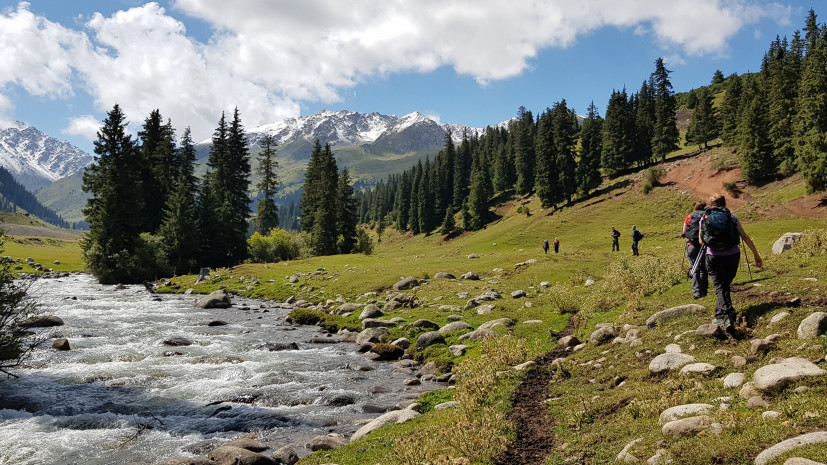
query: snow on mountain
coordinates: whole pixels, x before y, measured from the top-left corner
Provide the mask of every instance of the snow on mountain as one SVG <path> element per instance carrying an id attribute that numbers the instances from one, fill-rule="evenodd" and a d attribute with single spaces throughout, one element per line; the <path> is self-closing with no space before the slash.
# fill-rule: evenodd
<path id="1" fill-rule="evenodd" d="M 60 141 L 45 134 L 33 127 L 17 121 L 0 123 L 0 165 L 12 173 L 17 181 L 31 191 L 49 184 L 57 180 L 81 171 L 93 161 L 93 157 L 82 150 L 65 141 Z"/>

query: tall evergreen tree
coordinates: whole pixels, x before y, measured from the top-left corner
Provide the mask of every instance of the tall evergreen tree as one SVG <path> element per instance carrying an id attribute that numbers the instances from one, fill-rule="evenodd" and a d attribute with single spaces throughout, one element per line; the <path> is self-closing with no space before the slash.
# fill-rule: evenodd
<path id="1" fill-rule="evenodd" d="M 601 167 L 611 176 L 628 167 L 632 158 L 635 129 L 633 116 L 625 89 L 621 91 L 613 91 L 608 104 L 602 130 L 602 138 Z"/>
<path id="2" fill-rule="evenodd" d="M 712 97 L 706 89 L 700 89 L 698 92 L 698 102 L 692 113 L 692 118 L 686 134 L 686 140 L 687 144 L 693 144 L 702 145 L 705 150 L 708 146 L 708 142 L 720 136 L 720 125 L 717 118 L 715 110 L 712 104 Z"/>
<path id="3" fill-rule="evenodd" d="M 643 166 L 651 162 L 652 154 L 652 141 L 655 129 L 656 113 L 656 96 L 654 90 L 654 82 L 648 82 L 644 81 L 637 96 L 637 104 L 635 107 L 635 123 L 636 129 L 633 160 L 640 166 Z"/>
<path id="4" fill-rule="evenodd" d="M 357 239 L 357 217 L 356 213 L 357 205 L 357 201 L 350 178 L 349 172 L 346 167 L 338 176 L 337 195 L 337 206 L 336 211 L 337 215 L 338 247 L 340 253 L 351 253 L 356 245 Z"/>
<path id="5" fill-rule="evenodd" d="M 534 135 L 534 123 L 532 113 L 521 106 L 518 111 L 518 119 L 512 126 L 510 134 L 513 136 L 513 145 L 516 167 L 517 179 L 515 187 L 517 194 L 523 195 L 531 193 L 534 187 L 535 181 L 535 172 L 536 166 L 533 137 Z"/>
<path id="6" fill-rule="evenodd" d="M 741 100 L 743 91 L 742 78 L 734 74 L 727 79 L 727 87 L 725 96 L 719 114 L 719 119 L 721 126 L 721 137 L 724 143 L 730 145 L 736 144 L 737 138 L 737 127 L 740 119 L 741 105 Z"/>
<path id="7" fill-rule="evenodd" d="M 537 133 L 535 139 L 536 170 L 535 189 L 543 208 L 556 207 L 561 199 L 561 190 L 559 186 L 560 177 L 558 172 L 556 147 L 554 142 L 553 112 L 548 109 L 540 115 L 537 126 Z"/>
<path id="8" fill-rule="evenodd" d="M 488 164 L 483 160 L 480 154 L 472 160 L 472 165 L 469 196 L 467 203 L 464 208 L 468 215 L 467 217 L 468 221 L 463 220 L 463 227 L 467 230 L 479 230 L 484 226 L 488 212 L 488 203 L 492 193 L 488 184 L 485 180 L 488 176 Z"/>
<path id="9" fill-rule="evenodd" d="M 411 192 L 409 206 L 409 223 L 411 231 L 415 235 L 421 233 L 420 224 L 420 220 L 419 213 L 420 209 L 419 205 L 422 192 L 423 165 L 420 159 L 413 171 L 411 186 Z"/>
<path id="10" fill-rule="evenodd" d="M 271 230 L 279 225 L 278 209 L 275 203 L 275 194 L 280 184 L 278 178 L 276 171 L 278 167 L 278 162 L 275 158 L 276 152 L 276 138 L 271 134 L 267 134 L 262 137 L 261 144 L 261 151 L 258 156 L 259 162 L 256 173 L 260 176 L 260 180 L 256 185 L 262 196 L 258 203 L 257 208 L 256 222 L 257 230 L 260 234 L 264 235 L 268 234 Z"/>
<path id="11" fill-rule="evenodd" d="M 301 219 L 301 228 L 305 231 L 312 231 L 315 218 L 314 212 L 318 207 L 323 193 L 320 188 L 323 171 L 322 170 L 322 147 L 319 140 L 316 138 L 306 169 L 304 181 L 302 188 L 303 193 L 301 199 L 301 209 L 303 213 Z"/>
<path id="12" fill-rule="evenodd" d="M 401 177 L 397 190 L 395 209 L 396 215 L 396 226 L 399 231 L 404 231 L 409 228 L 410 210 L 412 190 L 411 180 L 413 174 L 413 170 L 408 170 Z"/>
<path id="13" fill-rule="evenodd" d="M 573 110 L 567 107 L 565 99 L 554 105 L 551 111 L 552 115 L 553 143 L 555 147 L 556 165 L 559 179 L 560 196 L 570 204 L 577 187 L 576 178 L 575 145 L 576 147 L 578 128 L 577 117 Z"/>
<path id="14" fill-rule="evenodd" d="M 426 161 L 423 167 L 418 190 L 419 197 L 417 203 L 418 207 L 419 229 L 422 233 L 428 234 L 434 229 L 435 225 L 434 212 L 435 214 L 435 198 L 433 178 L 433 171 L 431 163 L 427 156 Z"/>
<path id="15" fill-rule="evenodd" d="M 798 89 L 797 114 L 794 127 L 795 133 L 794 137 L 796 161 L 798 169 L 806 181 L 808 192 L 827 191 L 827 39 L 819 39 L 819 35 L 810 24 L 815 22 L 815 14 L 810 10 L 807 33 L 808 51 L 804 61 L 800 84 Z"/>
<path id="16" fill-rule="evenodd" d="M 339 180 L 337 164 L 329 144 L 325 144 L 324 148 L 320 150 L 320 144 L 317 139 L 306 172 L 302 198 L 303 228 L 311 233 L 310 245 L 316 255 L 329 255 L 337 252 L 338 229 L 338 216 L 337 212 Z M 355 213 L 355 204 L 352 209 Z"/>
<path id="17" fill-rule="evenodd" d="M 180 147 L 175 151 L 173 172 L 177 175 L 175 185 L 168 198 L 164 210 L 164 218 L 158 232 L 163 238 L 162 246 L 175 274 L 189 273 L 196 270 L 198 265 L 198 255 L 200 243 L 200 226 L 196 201 L 198 179 L 194 175 L 194 166 L 196 159 L 196 154 L 191 136 L 190 128 L 188 126 L 182 135 Z"/>
<path id="18" fill-rule="evenodd" d="M 773 156 L 772 145 L 768 133 L 769 125 L 767 100 L 756 79 L 751 79 L 745 90 L 743 100 L 744 109 L 738 127 L 738 143 L 737 150 L 743 176 L 750 181 L 755 181 L 777 173 L 777 164 Z"/>
<path id="19" fill-rule="evenodd" d="M 603 120 L 597 112 L 594 102 L 591 102 L 582 126 L 580 134 L 580 158 L 577 168 L 577 178 L 578 190 L 582 195 L 586 195 L 592 190 L 599 186 L 602 180 L 600 171 L 600 167 L 602 147 L 602 130 Z"/>
<path id="20" fill-rule="evenodd" d="M 676 113 L 677 106 L 669 76 L 671 72 L 665 68 L 662 58 L 657 58 L 656 63 L 656 69 L 652 76 L 655 95 L 655 121 L 652 142 L 652 152 L 654 157 L 665 160 L 667 154 L 677 149 L 679 140 L 679 133 L 676 122 Z"/>
<path id="21" fill-rule="evenodd" d="M 170 122 L 164 123 L 159 110 L 155 109 L 150 114 L 138 134 L 140 141 L 140 147 L 139 152 L 142 159 L 141 185 L 143 192 L 143 208 L 139 214 L 142 221 L 142 229 L 146 232 L 156 232 L 163 219 L 163 211 L 168 197 L 176 182 L 174 170 L 170 169 L 174 164 L 175 150 L 174 131 Z"/>
<path id="22" fill-rule="evenodd" d="M 449 209 L 453 210 L 454 174 L 455 166 L 456 150 L 451 131 L 446 131 L 444 139 L 444 148 L 437 156 L 433 164 L 435 171 L 432 181 L 434 185 L 435 195 L 435 218 L 441 218 L 445 211 Z"/>
<path id="23" fill-rule="evenodd" d="M 507 130 L 504 129 L 500 132 L 503 138 L 497 147 L 495 152 L 493 182 L 494 191 L 498 192 L 502 192 L 513 188 L 517 180 L 516 167 L 513 144 L 513 138 Z"/>
<path id="24" fill-rule="evenodd" d="M 774 146 L 774 158 L 778 161 L 780 170 L 790 175 L 795 169 L 795 155 L 793 143 L 793 123 L 795 116 L 795 105 L 800 75 L 800 57 L 789 49 L 786 38 L 782 41 L 777 38 L 772 44 L 768 53 L 767 65 L 763 72 L 766 93 L 768 97 L 769 107 L 769 136 Z"/>
<path id="25" fill-rule="evenodd" d="M 94 143 L 95 161 L 83 172 L 83 191 L 90 194 L 83 212 L 89 225 L 89 233 L 81 245 L 86 266 L 101 283 L 138 282 L 151 277 L 137 267 L 144 265 L 135 262 L 141 243 L 140 234 L 143 230 L 142 219 L 134 212 L 142 210 L 143 203 L 142 178 L 142 159 L 135 142 L 125 129 L 128 122 L 117 103 L 107 115 Z"/>
<path id="26" fill-rule="evenodd" d="M 453 211 L 459 211 L 462 207 L 469 194 L 471 167 L 472 163 L 472 154 L 471 143 L 468 138 L 467 129 L 463 135 L 463 139 L 456 153 L 454 169 L 453 190 Z"/>

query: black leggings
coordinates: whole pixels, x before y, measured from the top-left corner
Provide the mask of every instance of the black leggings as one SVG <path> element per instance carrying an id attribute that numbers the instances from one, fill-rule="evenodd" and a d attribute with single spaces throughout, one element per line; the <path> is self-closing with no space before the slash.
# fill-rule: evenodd
<path id="1" fill-rule="evenodd" d="M 740 260 L 740 251 L 729 255 L 706 255 L 706 264 L 709 277 L 713 280 L 716 296 L 716 302 L 715 317 L 720 325 L 727 327 L 735 324 L 736 314 L 731 301 L 731 291 L 730 287 L 736 275 Z"/>

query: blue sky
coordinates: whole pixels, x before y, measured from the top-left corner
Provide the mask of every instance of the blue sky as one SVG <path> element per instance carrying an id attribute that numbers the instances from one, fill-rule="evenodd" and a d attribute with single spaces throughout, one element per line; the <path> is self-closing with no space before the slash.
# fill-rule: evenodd
<path id="1" fill-rule="evenodd" d="M 637 90 L 653 70 L 656 58 L 664 57 L 676 92 L 708 84 L 716 68 L 727 74 L 756 71 L 771 40 L 801 28 L 811 3 L 802 1 L 700 0 L 602 0 L 514 2 L 510 0 L 417 1 L 263 0 L 174 0 L 149 3 L 129 0 L 35 0 L 30 3 L 0 0 L 0 120 L 20 120 L 91 152 L 96 129 L 114 103 L 122 105 L 135 130 L 152 109 L 159 108 L 180 132 L 191 125 L 196 141 L 210 137 L 221 113 L 238 107 L 246 128 L 327 109 L 402 115 L 416 110 L 444 122 L 483 127 L 513 117 L 521 104 L 536 114 L 563 98 L 582 115 L 592 99 L 602 114 L 612 89 Z"/>

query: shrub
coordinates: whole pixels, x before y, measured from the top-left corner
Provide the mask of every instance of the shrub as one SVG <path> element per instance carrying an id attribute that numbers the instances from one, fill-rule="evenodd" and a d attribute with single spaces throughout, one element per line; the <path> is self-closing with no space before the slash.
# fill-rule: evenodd
<path id="1" fill-rule="evenodd" d="M 273 228 L 268 235 L 262 235 L 256 231 L 247 241 L 249 255 L 254 262 L 272 262 L 297 258 L 299 255 L 299 245 L 293 236 L 286 231 L 278 228 Z"/>
<path id="2" fill-rule="evenodd" d="M 666 171 L 663 167 L 659 166 L 655 166 L 648 169 L 647 170 L 644 175 L 644 180 L 649 182 L 650 186 L 656 186 L 660 184 L 660 180 L 666 175 Z"/>
<path id="3" fill-rule="evenodd" d="M 650 193 L 654 188 L 653 184 L 649 181 L 646 180 L 641 182 L 640 186 L 643 193 L 646 194 Z"/>
<path id="4" fill-rule="evenodd" d="M 357 229 L 356 244 L 354 251 L 358 253 L 362 253 L 366 255 L 371 255 L 374 249 L 374 245 L 372 240 L 365 229 L 366 228 L 361 227 Z"/>
<path id="5" fill-rule="evenodd" d="M 35 336 L 31 333 L 18 328 L 18 324 L 29 318 L 36 309 L 34 303 L 28 298 L 27 291 L 28 286 L 22 282 L 16 280 L 9 261 L 3 260 L 0 264 L 0 372 L 11 376 L 10 370 L 20 365 L 31 350 L 39 343 L 41 338 Z M 3 235 L 0 231 L 0 254 L 3 250 L 2 241 Z"/>
<path id="6" fill-rule="evenodd" d="M 101 284 L 138 283 L 171 275 L 171 269 L 163 249 L 161 237 L 143 233 L 140 236 L 133 252 L 123 250 L 113 253 L 106 253 L 101 247 L 99 243 L 88 239 L 82 242 L 83 258 L 86 267 L 98 280 Z"/>
<path id="7" fill-rule="evenodd" d="M 296 308 L 289 313 L 287 320 L 295 324 L 306 325 L 314 325 L 321 321 L 325 314 L 323 311 L 310 309 Z"/>
<path id="8" fill-rule="evenodd" d="M 404 349 L 396 345 L 387 343 L 377 343 L 371 347 L 370 351 L 378 355 L 377 360 L 395 360 L 401 357 L 404 353 Z"/>
<path id="9" fill-rule="evenodd" d="M 734 182 L 723 182 L 722 184 L 724 189 L 728 192 L 735 198 L 737 198 L 742 191 L 738 185 Z"/>
<path id="10" fill-rule="evenodd" d="M 602 281 L 605 285 L 603 291 L 611 295 L 624 297 L 628 302 L 631 308 L 635 308 L 643 297 L 656 292 L 663 293 L 674 285 L 680 282 L 681 273 L 674 270 L 675 267 L 667 266 L 662 259 L 649 256 L 637 256 L 635 257 L 624 257 L 610 264 L 605 277 Z M 676 263 L 681 260 L 676 257 Z"/>

